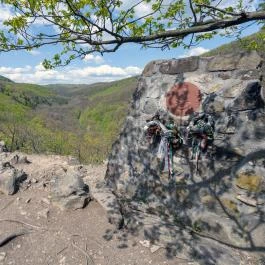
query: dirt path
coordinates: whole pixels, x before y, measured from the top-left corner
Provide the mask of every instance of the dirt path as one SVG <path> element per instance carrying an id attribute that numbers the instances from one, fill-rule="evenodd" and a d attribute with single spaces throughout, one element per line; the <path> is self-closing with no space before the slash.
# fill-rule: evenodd
<path id="1" fill-rule="evenodd" d="M 28 156 L 29 160 L 34 163 L 21 166 L 28 174 L 32 182 L 28 188 L 20 191 L 16 194 L 12 196 L 0 194 L 0 242 L 6 236 L 15 232 L 25 232 L 26 234 L 18 237 L 0 247 L 0 264 L 3 265 L 71 265 L 118 265 L 173 264 L 197 264 L 176 258 L 170 260 L 166 256 L 166 251 L 162 248 L 153 253 L 139 242 L 144 240 L 140 235 L 130 235 L 126 233 L 126 230 L 116 231 L 113 226 L 108 223 L 106 213 L 102 207 L 95 201 L 90 202 L 86 208 L 73 211 L 62 211 L 50 204 L 48 196 L 49 185 L 44 184 L 49 182 L 51 175 L 69 164 L 68 158 L 64 158 L 57 156 Z M 85 180 L 91 187 L 103 179 L 105 170 L 105 165 L 94 167 L 88 166 L 84 167 Z"/>

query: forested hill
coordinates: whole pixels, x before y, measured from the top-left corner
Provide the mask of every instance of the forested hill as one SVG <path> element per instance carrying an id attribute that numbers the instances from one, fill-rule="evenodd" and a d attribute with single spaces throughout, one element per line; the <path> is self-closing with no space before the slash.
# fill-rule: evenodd
<path id="1" fill-rule="evenodd" d="M 1 76 L 0 81 L 0 139 L 5 140 L 10 150 L 13 151 L 17 149 L 28 152 L 34 152 L 41 153 L 45 152 L 77 156 L 82 162 L 93 163 L 102 161 L 106 158 L 112 143 L 117 136 L 124 119 L 126 115 L 132 93 L 136 87 L 137 78 L 133 77 L 118 81 L 107 83 L 101 83 L 89 85 L 57 85 L 43 86 L 31 84 L 20 84 Z"/>
<path id="2" fill-rule="evenodd" d="M 203 55 L 203 56 L 207 56 L 224 55 L 230 53 L 237 53 L 251 50 L 255 50 L 259 52 L 260 54 L 264 54 L 265 50 L 265 27 L 258 32 L 243 38 L 223 45 L 211 50 Z"/>
<path id="3" fill-rule="evenodd" d="M 14 103 L 23 105 L 31 108 L 35 108 L 41 104 L 45 104 L 50 105 L 54 103 L 59 103 L 63 104 L 67 101 L 62 97 L 42 86 L 34 84 L 16 83 L 9 79 L 2 76 L 0 76 L 0 92 L 4 95 L 8 96 Z"/>
<path id="4" fill-rule="evenodd" d="M 0 83 L 2 81 L 9 82 L 13 82 L 13 81 L 5 77 L 0 75 Z"/>
<path id="5" fill-rule="evenodd" d="M 51 89 L 51 91 L 55 92 L 60 95 L 68 97 L 80 95 L 88 95 L 94 92 L 97 92 L 97 90 L 103 89 L 107 88 L 105 87 L 111 84 L 107 82 L 99 82 L 101 83 L 87 84 L 51 84 L 46 86 L 50 89 Z"/>

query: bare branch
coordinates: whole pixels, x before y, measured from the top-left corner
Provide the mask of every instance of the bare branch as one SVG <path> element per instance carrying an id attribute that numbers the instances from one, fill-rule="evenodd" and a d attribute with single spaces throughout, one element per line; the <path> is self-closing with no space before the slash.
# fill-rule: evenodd
<path id="1" fill-rule="evenodd" d="M 189 0 L 189 5 L 193 15 L 195 24 L 197 23 L 197 17 L 195 11 L 193 7 L 192 0 Z"/>
<path id="2" fill-rule="evenodd" d="M 204 7 L 208 9 L 211 9 L 215 11 L 218 11 L 225 14 L 233 16 L 241 16 L 246 13 L 243 12 L 239 13 L 230 12 L 220 8 L 204 4 L 195 4 L 200 7 Z"/>
<path id="3" fill-rule="evenodd" d="M 133 20 L 128 22 L 121 26 L 123 27 L 120 28 L 123 28 L 130 24 L 133 24 L 143 19 L 153 15 L 159 10 L 160 10 L 160 8 L 162 4 L 163 0 L 161 0 L 159 5 L 157 9 L 150 13 L 137 18 Z"/>
<path id="4" fill-rule="evenodd" d="M 123 43 L 133 43 L 146 42 L 155 40 L 160 39 L 172 37 L 183 38 L 188 35 L 194 33 L 198 33 L 209 32 L 214 30 L 227 28 L 233 26 L 252 21 L 257 20 L 265 20 L 265 11 L 261 11 L 257 12 L 249 12 L 244 14 L 239 17 L 234 17 L 221 20 L 209 20 L 188 28 L 176 30 L 169 30 L 164 32 L 158 33 L 151 35 L 147 36 L 123 37 Z M 90 43 L 94 45 L 109 44 L 114 44 L 118 42 L 118 40 L 107 40 L 109 41 L 95 42 Z"/>
<path id="5" fill-rule="evenodd" d="M 119 19 L 120 21 L 117 28 L 119 30 L 121 27 L 120 26 L 122 22 L 123 24 L 128 14 L 137 6 L 144 2 L 144 0 L 142 0 L 133 5 L 127 10 L 126 11 L 122 18 Z"/>

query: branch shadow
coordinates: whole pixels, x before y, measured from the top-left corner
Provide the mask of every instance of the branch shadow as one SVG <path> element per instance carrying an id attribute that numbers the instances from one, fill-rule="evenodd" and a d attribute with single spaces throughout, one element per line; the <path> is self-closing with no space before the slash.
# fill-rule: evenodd
<path id="1" fill-rule="evenodd" d="M 114 143 L 110 157 L 106 177 L 107 185 L 111 187 L 118 200 L 124 220 L 124 226 L 120 239 L 122 248 L 126 246 L 130 236 L 138 236 L 144 234 L 145 239 L 149 240 L 151 244 L 162 246 L 166 249 L 166 258 L 171 259 L 177 256 L 182 255 L 201 264 L 239 264 L 245 253 L 251 253 L 263 262 L 265 250 L 265 205 L 258 203 L 254 206 L 237 198 L 237 194 L 243 194 L 247 199 L 252 198 L 256 203 L 261 198 L 265 203 L 265 183 L 259 183 L 262 187 L 256 191 L 242 189 L 236 184 L 238 176 L 243 172 L 250 169 L 255 173 L 256 167 L 264 173 L 265 157 L 264 133 L 265 116 L 262 108 L 243 112 L 230 110 L 225 113 L 215 113 L 215 119 L 217 120 L 215 141 L 211 147 L 212 157 L 200 161 L 200 171 L 196 173 L 194 162 L 189 160 L 189 146 L 185 145 L 175 153 L 175 157 L 178 168 L 176 176 L 171 179 L 161 173 L 161 166 L 156 158 L 157 144 L 150 145 L 143 137 L 141 124 L 135 125 L 134 120 L 139 119 L 141 114 L 133 113 L 132 117 L 128 118 L 119 139 Z M 124 146 L 130 147 L 129 150 L 120 150 Z M 246 113 L 248 118 L 247 127 L 245 120 Z M 252 146 L 247 145 L 250 141 Z M 126 167 L 123 162 L 127 161 Z M 245 148 L 242 152 L 241 148 Z"/>

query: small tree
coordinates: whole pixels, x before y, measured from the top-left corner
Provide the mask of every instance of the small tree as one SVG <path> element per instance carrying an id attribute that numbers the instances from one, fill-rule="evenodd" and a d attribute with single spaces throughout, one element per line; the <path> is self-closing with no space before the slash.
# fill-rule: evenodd
<path id="1" fill-rule="evenodd" d="M 11 152 L 21 148 L 25 143 L 26 142 L 25 133 L 24 135 L 25 129 L 25 113 L 21 112 L 15 112 L 2 111 L 0 114 L 0 134 L 1 132 L 3 138 L 6 142 L 8 148 Z"/>
<path id="2" fill-rule="evenodd" d="M 254 0 L 237 0 L 233 1 L 221 0 L 178 0 L 174 1 L 166 0 L 92 0 L 1 0 L 2 3 L 11 9 L 12 16 L 4 22 L 4 27 L 0 33 L 0 51 L 4 52 L 14 50 L 29 50 L 47 45 L 61 44 L 62 48 L 61 52 L 54 55 L 51 60 L 45 60 L 43 63 L 46 68 L 68 64 L 76 58 L 83 58 L 88 54 L 96 52 L 100 53 L 115 52 L 125 43 L 136 43 L 146 47 L 151 47 L 164 49 L 182 46 L 186 48 L 197 44 L 203 40 L 211 38 L 217 34 L 227 34 L 243 30 L 239 26 L 247 22 L 260 23 L 265 19 L 264 0 L 258 0 L 258 6 L 253 6 Z"/>

